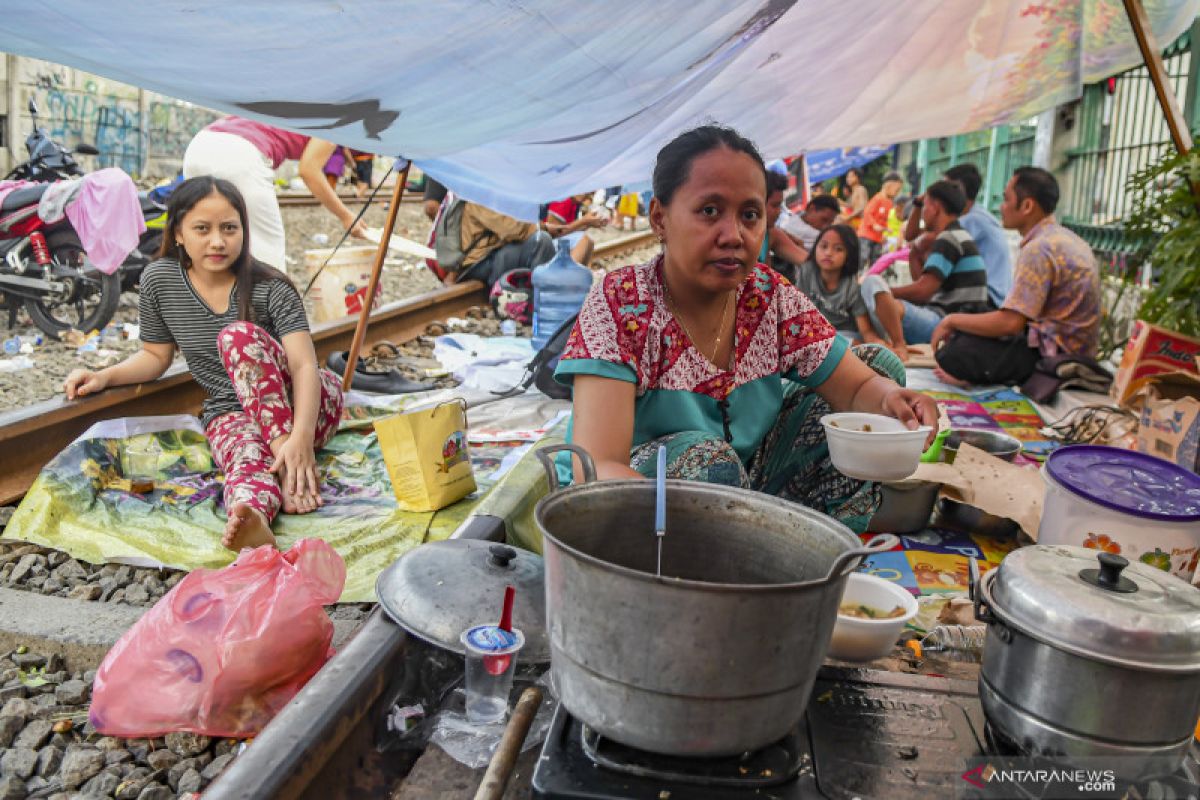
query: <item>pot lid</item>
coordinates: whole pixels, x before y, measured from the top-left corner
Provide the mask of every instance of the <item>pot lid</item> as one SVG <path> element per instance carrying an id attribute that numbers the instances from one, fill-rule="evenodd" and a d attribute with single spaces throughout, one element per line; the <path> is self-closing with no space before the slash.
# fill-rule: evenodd
<path id="1" fill-rule="evenodd" d="M 1006 623 L 1039 640 L 1084 657 L 1138 669 L 1179 672 L 1200 671 L 1200 590 L 1169 573 L 1139 562 L 1130 563 L 1121 556 L 1080 547 L 1037 544 L 1011 552 L 994 572 L 984 577 L 985 598 L 990 608 Z"/>
<path id="2" fill-rule="evenodd" d="M 543 558 L 531 552 L 492 542 L 460 539 L 426 543 L 408 552 L 385 570 L 377 580 L 376 589 L 380 604 L 392 619 L 414 635 L 452 652 L 465 653 L 460 637 L 470 627 L 498 622 L 502 608 L 506 586 L 512 585 L 516 590 L 513 612 L 513 627 L 523 632 L 525 643 L 519 658 L 526 663 L 549 663 L 550 653 L 546 624 Z"/>
<path id="3" fill-rule="evenodd" d="M 1139 452 L 1101 445 L 1078 445 L 1058 449 L 1047 460 L 1045 470 L 1056 482 L 1072 493 L 1101 506 L 1147 519 L 1182 522 L 1200 521 L 1200 477 L 1173 463 Z"/>

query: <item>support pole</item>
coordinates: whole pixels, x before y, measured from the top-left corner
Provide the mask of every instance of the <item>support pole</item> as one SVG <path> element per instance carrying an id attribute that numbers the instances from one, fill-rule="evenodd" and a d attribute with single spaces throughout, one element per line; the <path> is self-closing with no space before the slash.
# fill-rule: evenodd
<path id="1" fill-rule="evenodd" d="M 1175 147 L 1180 154 L 1186 154 L 1193 146 L 1193 139 L 1175 94 L 1168 82 L 1164 64 L 1144 9 L 1140 0 L 1123 0 L 1126 12 L 1136 40 L 1148 70 L 1156 95 L 1165 118 Z"/>
<path id="2" fill-rule="evenodd" d="M 405 166 L 398 176 L 379 245 L 363 305 L 353 337 L 343 378 L 343 390 L 349 390 L 363 342 L 376 295 L 384 263 L 407 181 L 411 162 L 406 162 Z"/>

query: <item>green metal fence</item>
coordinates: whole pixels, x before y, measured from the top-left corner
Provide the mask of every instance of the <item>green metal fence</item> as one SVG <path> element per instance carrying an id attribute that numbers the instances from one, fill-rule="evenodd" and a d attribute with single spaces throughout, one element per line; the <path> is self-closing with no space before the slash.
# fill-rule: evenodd
<path id="1" fill-rule="evenodd" d="M 1128 251 L 1122 226 L 1132 210 L 1127 184 L 1131 176 L 1159 159 L 1172 146 L 1166 121 L 1157 101 L 1148 71 L 1144 66 L 1135 68 L 1102 82 L 1086 86 L 1076 117 L 1079 144 L 1067 152 L 1067 166 L 1059 175 L 1065 189 L 1058 216 L 1083 236 L 1106 259 L 1118 259 Z M 1184 34 L 1164 52 L 1164 64 L 1177 97 L 1190 109 L 1195 105 L 1193 94 L 1198 87 L 1192 76 L 1191 32 Z"/>
<path id="2" fill-rule="evenodd" d="M 1091 243 L 1103 261 L 1121 272 L 1128 249 L 1122 227 L 1131 210 L 1127 185 L 1131 176 L 1162 156 L 1172 143 L 1146 67 L 1138 67 L 1096 84 L 1087 85 L 1076 109 L 1074 124 L 1078 144 L 1066 151 L 1067 164 L 1056 171 L 1063 193 L 1057 216 Z M 1032 163 L 1037 124 L 1030 122 L 919 142 L 915 160 L 925 185 L 933 181 L 949 166 L 969 162 L 977 165 L 986 180 L 979 201 L 994 212 L 998 211 L 1005 183 L 1015 167 Z M 1200 24 L 1195 26 L 1164 50 L 1164 65 L 1193 130 L 1200 128 L 1200 59 L 1192 59 L 1191 39 L 1200 35 Z"/>
<path id="3" fill-rule="evenodd" d="M 1030 122 L 925 141 L 919 150 L 918 163 L 924 185 L 933 182 L 949 167 L 963 163 L 974 163 L 985 180 L 978 201 L 994 213 L 998 211 L 1006 179 L 1016 167 L 1032 162 L 1036 124 Z"/>

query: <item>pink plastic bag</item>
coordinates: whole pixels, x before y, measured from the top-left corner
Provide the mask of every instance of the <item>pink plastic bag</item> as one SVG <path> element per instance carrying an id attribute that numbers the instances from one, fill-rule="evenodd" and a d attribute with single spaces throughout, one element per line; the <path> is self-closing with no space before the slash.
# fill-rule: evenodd
<path id="1" fill-rule="evenodd" d="M 120 638 L 101 664 L 95 680 L 89 720 L 101 734 L 121 736 L 154 736 L 176 731 L 188 731 L 213 736 L 249 737 L 258 733 L 330 658 L 333 626 L 322 607 L 339 599 L 346 575 L 343 559 L 323 540 L 305 538 L 284 554 L 267 545 L 242 552 L 234 563 L 220 570 L 199 569 L 188 575 Z"/>

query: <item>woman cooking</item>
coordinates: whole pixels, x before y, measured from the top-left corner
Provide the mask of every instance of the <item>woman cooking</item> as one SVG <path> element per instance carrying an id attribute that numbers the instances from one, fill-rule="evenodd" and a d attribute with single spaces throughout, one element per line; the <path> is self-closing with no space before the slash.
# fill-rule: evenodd
<path id="1" fill-rule="evenodd" d="M 560 382 L 573 384 L 573 417 L 567 438 L 592 453 L 600 479 L 653 477 L 659 444 L 668 447 L 668 476 L 751 488 L 800 503 L 833 516 L 861 533 L 880 503 L 879 485 L 844 477 L 832 467 L 819 417 L 833 409 L 883 413 L 904 421 L 911 428 L 936 422 L 936 407 L 932 399 L 901 387 L 903 367 L 891 352 L 871 345 L 852 351 L 802 292 L 756 261 L 765 231 L 766 170 L 753 144 L 731 129 L 705 125 L 680 135 L 659 152 L 654 172 L 650 222 L 662 245 L 662 253 L 647 264 L 612 271 L 588 295 L 555 374 Z M 570 464 L 564 452 L 559 477 L 570 479 Z"/>

